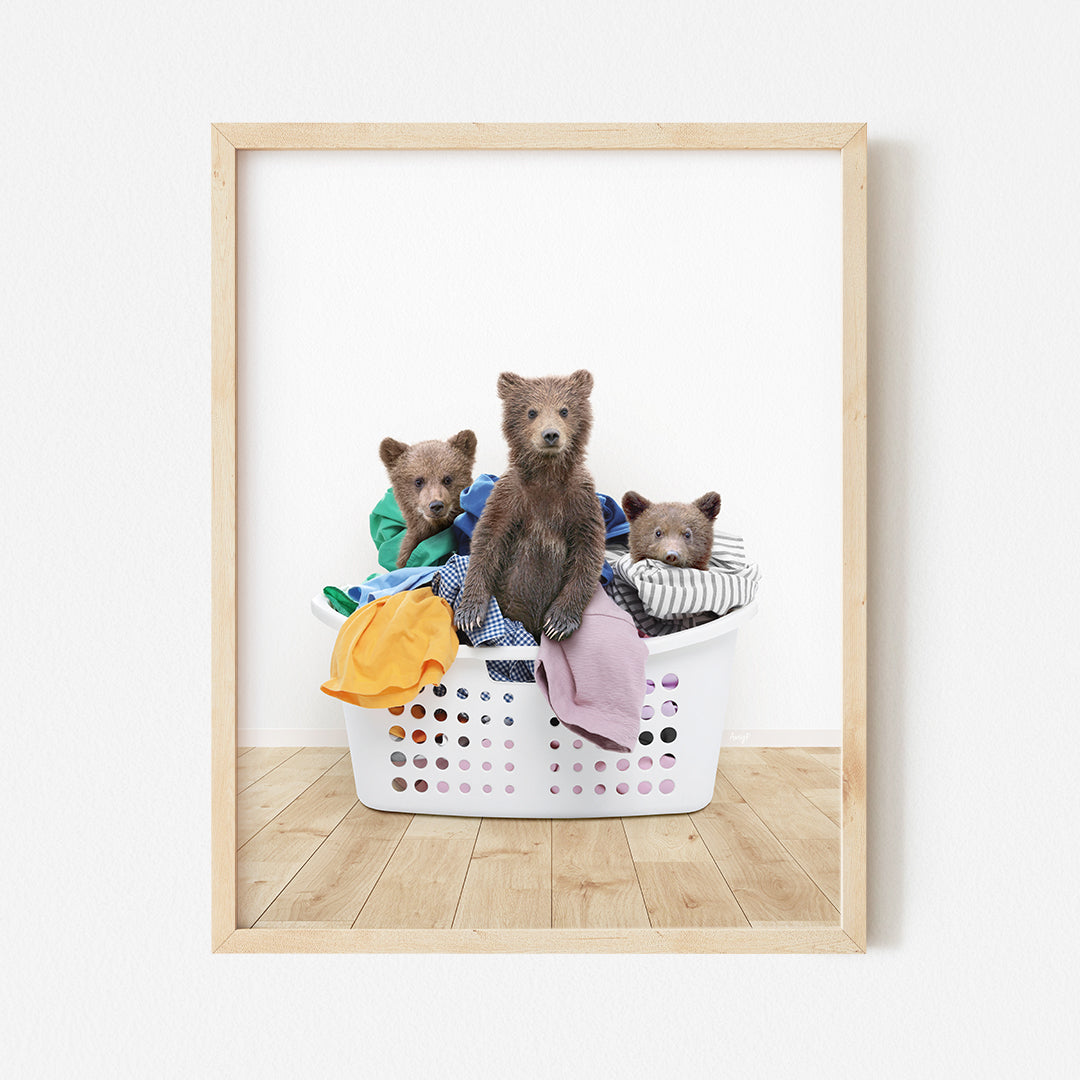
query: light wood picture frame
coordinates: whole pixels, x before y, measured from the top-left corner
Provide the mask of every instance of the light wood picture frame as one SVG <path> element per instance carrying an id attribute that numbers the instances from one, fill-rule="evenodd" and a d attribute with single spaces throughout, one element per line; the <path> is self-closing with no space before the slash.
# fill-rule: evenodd
<path id="1" fill-rule="evenodd" d="M 211 947 L 214 952 L 538 952 L 861 952 L 866 950 L 867 452 L 867 129 L 860 123 L 736 124 L 231 124 L 212 124 L 211 276 L 212 298 L 212 712 Z M 836 926 L 811 929 L 745 929 L 711 928 L 579 930 L 546 929 L 330 930 L 237 928 L 237 272 L 237 155 L 248 150 L 283 150 L 774 150 L 829 150 L 840 154 L 842 237 L 842 418 L 842 700 L 840 908 Z"/>

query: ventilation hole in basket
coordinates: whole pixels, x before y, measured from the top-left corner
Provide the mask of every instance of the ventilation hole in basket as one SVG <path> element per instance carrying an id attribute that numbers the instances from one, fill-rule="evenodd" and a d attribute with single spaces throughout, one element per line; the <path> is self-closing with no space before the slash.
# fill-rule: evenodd
<path id="1" fill-rule="evenodd" d="M 434 714 L 434 718 L 439 722 L 444 722 L 447 718 L 447 713 L 445 709 L 440 708 L 435 710 Z"/>
<path id="2" fill-rule="evenodd" d="M 423 755 L 416 755 L 413 759 L 413 765 L 418 768 L 425 768 L 428 762 L 426 757 Z"/>
<path id="3" fill-rule="evenodd" d="M 663 703 L 661 707 L 661 711 L 663 715 L 669 717 L 673 716 L 677 713 L 678 709 L 677 703 L 671 699 Z"/>
<path id="4" fill-rule="evenodd" d="M 421 729 L 413 730 L 412 737 L 413 743 L 421 744 L 426 741 L 426 733 Z"/>
<path id="5" fill-rule="evenodd" d="M 446 695 L 447 691 L 446 686 L 441 683 L 433 686 L 433 694 L 437 697 L 442 697 Z"/>
<path id="6" fill-rule="evenodd" d="M 651 768 L 653 764 L 653 758 L 646 756 L 639 759 L 638 766 L 643 770 L 647 770 Z"/>
<path id="7" fill-rule="evenodd" d="M 404 766 L 407 760 L 406 755 L 399 751 L 397 751 L 391 754 L 390 759 L 392 764 L 398 767 Z"/>
<path id="8" fill-rule="evenodd" d="M 638 785 L 638 791 L 642 794 L 648 794 L 652 789 L 652 784 L 648 781 L 641 781 Z"/>
<path id="9" fill-rule="evenodd" d="M 420 779 L 415 782 L 414 786 L 416 790 L 420 792 L 424 792 L 428 789 L 428 785 L 427 781 L 423 779 Z"/>
<path id="10" fill-rule="evenodd" d="M 617 761 L 616 766 L 620 771 L 624 771 L 629 768 L 630 764 L 629 759 L 622 758 Z"/>
<path id="11" fill-rule="evenodd" d="M 629 785 L 623 781 L 616 786 L 616 792 L 621 795 L 625 795 L 629 790 Z"/>
<path id="12" fill-rule="evenodd" d="M 463 687 L 458 687 L 456 692 L 459 699 L 466 699 L 468 696 L 468 692 L 467 688 Z"/>
<path id="13" fill-rule="evenodd" d="M 663 743 L 672 743 L 677 737 L 677 730 L 672 727 L 666 727 L 661 731 L 660 736 Z"/>
<path id="14" fill-rule="evenodd" d="M 655 689 L 655 682 L 650 679 L 646 679 L 646 687 L 645 691 L 646 695 L 651 694 Z"/>
<path id="15" fill-rule="evenodd" d="M 551 740 L 549 744 L 551 749 L 557 749 L 561 746 L 558 740 Z"/>
<path id="16" fill-rule="evenodd" d="M 679 683 L 678 677 L 673 673 L 668 673 L 663 676 L 661 682 L 662 686 L 667 689 L 671 689 L 677 687 Z"/>
<path id="17" fill-rule="evenodd" d="M 514 770 L 515 767 L 513 762 L 507 762 L 505 765 L 505 770 L 509 772 Z"/>
<path id="18" fill-rule="evenodd" d="M 490 748 L 493 742 L 488 738 L 483 738 L 481 744 L 485 748 Z"/>
<path id="19" fill-rule="evenodd" d="M 674 790 L 675 786 L 674 781 L 666 779 L 659 784 L 658 788 L 661 793 L 668 794 Z"/>
<path id="20" fill-rule="evenodd" d="M 445 793 L 449 791 L 449 784 L 444 781 L 439 781 L 436 786 L 437 786 L 437 790 L 441 793 Z"/>
<path id="21" fill-rule="evenodd" d="M 459 762 L 459 769 L 463 771 L 467 771 L 470 767 L 470 762 L 466 759 L 461 759 Z"/>
<path id="22" fill-rule="evenodd" d="M 423 705 L 417 704 L 410 709 L 412 717 L 416 719 L 421 719 L 426 715 L 426 711 Z"/>
<path id="23" fill-rule="evenodd" d="M 512 726 L 514 723 L 514 718 L 509 716 L 505 716 L 503 721 L 505 726 Z"/>
<path id="24" fill-rule="evenodd" d="M 482 701 L 489 701 L 491 696 L 489 691 L 481 691 L 480 697 Z"/>
<path id="25" fill-rule="evenodd" d="M 439 732 L 434 735 L 434 740 L 437 745 L 442 745 L 447 741 L 448 737 L 445 733 Z"/>
<path id="26" fill-rule="evenodd" d="M 459 790 L 463 793 L 469 793 L 472 787 L 467 783 L 461 783 Z"/>
<path id="27" fill-rule="evenodd" d="M 492 717 L 486 714 L 481 716 L 480 720 L 481 724 L 490 724 Z"/>
<path id="28" fill-rule="evenodd" d="M 482 769 L 485 771 L 490 771 L 492 767 L 491 761 L 483 761 L 482 764 Z"/>
<path id="29" fill-rule="evenodd" d="M 573 765 L 573 770 L 576 772 L 581 772 L 583 767 L 581 762 L 575 762 Z"/>
<path id="30" fill-rule="evenodd" d="M 550 792 L 553 794 L 559 794 L 560 788 L 556 785 L 552 785 L 550 788 Z"/>
<path id="31" fill-rule="evenodd" d="M 550 767 L 550 771 L 554 772 L 558 771 L 560 767 L 558 763 L 551 763 Z"/>
<path id="32" fill-rule="evenodd" d="M 482 790 L 486 793 L 491 793 L 493 787 L 489 784 L 484 784 Z"/>
<path id="33" fill-rule="evenodd" d="M 665 754 L 660 757 L 659 762 L 660 768 L 669 769 L 675 765 L 676 759 L 674 755 L 669 754 Z"/>
<path id="34" fill-rule="evenodd" d="M 559 726 L 560 721 L 556 716 L 552 716 L 549 722 L 551 726 L 555 727 Z"/>
<path id="35" fill-rule="evenodd" d="M 606 767 L 606 762 L 602 760 L 597 760 L 594 764 L 594 768 L 596 772 L 601 772 L 605 771 Z"/>
<path id="36" fill-rule="evenodd" d="M 513 749 L 515 744 L 513 740 L 507 739 L 504 743 L 504 747 L 507 749 Z"/>
<path id="37" fill-rule="evenodd" d="M 405 737 L 405 730 L 401 727 L 396 725 L 389 728 L 389 734 L 392 740 L 396 742 L 402 741 Z"/>
<path id="38" fill-rule="evenodd" d="M 514 698 L 513 693 L 505 692 L 503 697 L 504 702 L 509 703 L 513 702 Z"/>
<path id="39" fill-rule="evenodd" d="M 470 743 L 468 736 L 461 735 L 458 739 L 458 745 L 463 747 L 467 747 Z"/>
<path id="40" fill-rule="evenodd" d="M 404 711 L 404 705 L 389 707 L 388 711 L 391 715 L 400 716 Z"/>
<path id="41" fill-rule="evenodd" d="M 508 785 L 504 788 L 507 794 L 513 794 L 515 789 L 513 785 Z"/>
<path id="42" fill-rule="evenodd" d="M 448 759 L 441 757 L 436 759 L 435 764 L 438 769 L 443 770 L 447 769 L 449 765 Z"/>
<path id="43" fill-rule="evenodd" d="M 654 736 L 651 731 L 645 731 L 640 733 L 639 738 L 639 742 L 643 745 L 649 745 L 653 740 Z"/>
<path id="44" fill-rule="evenodd" d="M 654 715 L 655 710 L 649 705 L 643 705 L 641 712 L 641 720 L 650 720 Z"/>
<path id="45" fill-rule="evenodd" d="M 606 791 L 605 785 L 601 784 L 597 784 L 594 789 L 595 794 L 600 795 L 604 794 Z"/>
<path id="46" fill-rule="evenodd" d="M 458 722 L 463 723 L 467 723 L 469 719 L 468 713 L 464 712 L 459 712 L 457 715 Z"/>
<path id="47" fill-rule="evenodd" d="M 392 788 L 398 792 L 406 790 L 407 786 L 407 783 L 403 777 L 395 777 L 392 781 Z"/>
<path id="48" fill-rule="evenodd" d="M 575 785 L 572 790 L 574 794 L 580 795 L 584 789 L 579 785 Z"/>

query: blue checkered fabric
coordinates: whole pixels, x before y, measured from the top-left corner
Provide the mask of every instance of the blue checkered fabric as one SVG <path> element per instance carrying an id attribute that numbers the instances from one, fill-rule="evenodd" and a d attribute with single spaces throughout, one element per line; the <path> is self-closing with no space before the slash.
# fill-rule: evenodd
<path id="1" fill-rule="evenodd" d="M 538 643 L 520 622 L 508 619 L 503 615 L 496 600 L 492 596 L 485 617 L 479 628 L 465 635 L 470 645 L 526 645 L 535 647 Z M 446 601 L 456 610 L 457 600 L 464 582 L 469 560 L 468 556 L 454 555 L 441 567 L 430 585 L 434 593 Z M 514 682 L 535 682 L 533 661 L 489 661 L 486 666 L 492 680 Z"/>

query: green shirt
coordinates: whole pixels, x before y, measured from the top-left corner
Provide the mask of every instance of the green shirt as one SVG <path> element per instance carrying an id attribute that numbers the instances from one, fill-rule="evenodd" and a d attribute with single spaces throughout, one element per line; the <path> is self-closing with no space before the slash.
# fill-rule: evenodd
<path id="1" fill-rule="evenodd" d="M 378 550 L 378 563 L 386 570 L 397 570 L 397 560 L 402 540 L 406 531 L 406 524 L 396 501 L 391 487 L 371 512 L 370 517 L 371 536 Z M 457 553 L 457 540 L 449 527 L 418 543 L 406 562 L 407 567 L 440 566 Z"/>

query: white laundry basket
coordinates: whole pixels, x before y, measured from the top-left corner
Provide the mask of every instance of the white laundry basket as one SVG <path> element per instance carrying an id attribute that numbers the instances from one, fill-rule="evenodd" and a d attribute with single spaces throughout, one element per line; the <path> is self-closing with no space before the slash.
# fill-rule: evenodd
<path id="1" fill-rule="evenodd" d="M 712 799 L 738 627 L 756 614 L 756 601 L 701 626 L 647 641 L 646 686 L 639 743 L 628 753 L 605 751 L 559 724 L 538 684 L 495 681 L 487 674 L 487 660 L 536 660 L 537 647 L 461 647 L 442 684 L 424 686 L 408 705 L 371 709 L 343 703 L 357 796 L 368 808 L 411 813 L 518 818 L 577 818 L 682 813 L 700 809 Z M 316 616 L 335 631 L 346 621 L 320 594 L 310 603 Z"/>

